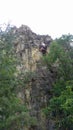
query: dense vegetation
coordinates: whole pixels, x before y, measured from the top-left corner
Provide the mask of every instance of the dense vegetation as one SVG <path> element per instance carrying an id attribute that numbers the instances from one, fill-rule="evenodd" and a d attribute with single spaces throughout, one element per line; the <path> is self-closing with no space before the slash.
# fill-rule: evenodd
<path id="1" fill-rule="evenodd" d="M 17 130 L 24 129 L 24 126 L 29 126 L 34 123 L 35 120 L 29 116 L 29 112 L 25 104 L 22 100 L 22 99 L 18 97 L 18 89 L 24 87 L 25 85 L 23 79 L 25 80 L 24 76 L 24 72 L 23 74 L 20 73 L 19 75 L 17 69 L 17 65 L 19 62 L 16 58 L 15 51 L 13 46 L 12 41 L 14 37 L 11 36 L 9 32 L 10 28 L 6 29 L 5 31 L 1 31 L 0 34 L 0 130 Z"/>
<path id="2" fill-rule="evenodd" d="M 44 110 L 46 114 L 46 116 L 48 116 L 52 121 L 55 125 L 55 129 L 58 130 L 72 130 L 73 128 L 73 47 L 69 44 L 72 43 L 73 37 L 72 35 L 64 35 L 60 38 L 55 40 L 52 44 L 50 48 L 50 52 L 44 59 L 44 60 L 47 65 L 49 70 L 53 69 L 54 66 L 56 69 L 56 78 L 55 82 L 51 91 L 52 92 L 52 96 L 49 102 L 49 103 L 48 107 Z"/>
<path id="3" fill-rule="evenodd" d="M 35 118 L 30 117 L 30 113 L 24 101 L 20 98 L 19 99 L 18 93 L 20 89 L 24 88 L 30 79 L 30 76 L 32 80 L 32 73 L 27 73 L 25 74 L 23 70 L 23 73 L 17 71 L 17 66 L 20 62 L 17 58 L 15 53 L 15 49 L 12 43 L 12 42 L 15 38 L 15 37 L 11 32 L 11 28 L 8 26 L 5 31 L 0 30 L 0 130 L 24 130 L 27 125 L 29 129 L 32 126 L 36 126 L 34 125 L 38 123 L 37 122 Z M 45 113 L 47 118 L 53 122 L 54 126 L 54 130 L 73 130 L 73 48 L 70 43 L 72 43 L 73 41 L 73 36 L 71 35 L 63 35 L 61 38 L 54 40 L 50 46 L 50 50 L 49 54 L 43 56 L 44 61 L 47 66 L 49 72 L 53 73 L 56 73 L 54 78 L 55 80 L 53 81 L 55 81 L 50 92 L 50 100 L 48 102 L 48 107 L 43 109 Z M 53 70 L 54 67 L 55 72 Z"/>

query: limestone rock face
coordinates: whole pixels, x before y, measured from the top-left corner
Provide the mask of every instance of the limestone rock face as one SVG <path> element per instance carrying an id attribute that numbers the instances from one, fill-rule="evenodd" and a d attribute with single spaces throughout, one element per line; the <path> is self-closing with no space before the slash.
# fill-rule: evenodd
<path id="1" fill-rule="evenodd" d="M 30 113 L 30 114 L 32 117 L 36 117 L 37 121 L 37 124 L 30 127 L 29 130 L 53 130 L 52 125 L 50 127 L 49 121 L 50 120 L 46 119 L 42 112 L 42 109 L 46 106 L 47 106 L 49 98 L 50 98 L 51 94 L 50 95 L 50 90 L 52 86 L 53 77 L 52 72 L 51 74 L 48 70 L 48 73 L 46 67 L 42 66 L 41 61 L 42 54 L 41 53 L 39 50 L 39 46 L 43 41 L 48 47 L 48 51 L 49 49 L 50 44 L 52 40 L 52 38 L 48 35 L 38 35 L 31 31 L 31 29 L 27 26 L 23 25 L 19 28 L 15 28 L 17 27 L 12 28 L 11 32 L 10 32 L 14 37 L 13 43 L 14 45 L 17 57 L 21 63 L 17 66 L 18 70 L 28 72 L 26 71 L 31 71 L 35 73 L 35 74 L 36 75 L 32 76 L 31 81 L 22 92 L 19 93 L 19 96 L 22 97 L 23 97 L 23 99 L 26 103 L 29 109 Z"/>
<path id="2" fill-rule="evenodd" d="M 13 36 L 14 34 L 14 41 L 13 41 L 17 56 L 21 61 L 22 65 L 23 67 L 24 65 L 24 69 L 27 70 L 32 70 L 36 69 L 36 63 L 41 57 L 42 56 L 39 50 L 39 45 L 43 42 L 49 46 L 51 41 L 52 41 L 52 38 L 48 35 L 38 35 L 31 31 L 31 30 L 28 26 L 22 25 L 21 27 L 17 28 L 16 27 L 12 28 L 11 33 Z"/>

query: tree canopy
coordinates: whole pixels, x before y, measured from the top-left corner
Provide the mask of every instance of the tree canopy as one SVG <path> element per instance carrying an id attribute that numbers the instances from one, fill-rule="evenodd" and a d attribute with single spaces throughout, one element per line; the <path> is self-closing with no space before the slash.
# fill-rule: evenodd
<path id="1" fill-rule="evenodd" d="M 56 130 L 72 130 L 73 128 L 73 47 L 69 44 L 72 42 L 73 36 L 71 35 L 65 35 L 60 38 L 55 40 L 52 44 L 50 48 L 50 52 L 45 58 L 44 56 L 44 60 L 48 67 L 49 71 L 54 67 L 57 69 L 56 79 L 52 89 L 52 96 L 49 102 L 49 104 L 47 108 L 45 110 L 48 117 L 49 114 L 49 118 L 53 120 L 52 121 L 56 124 L 55 125 Z"/>
<path id="2" fill-rule="evenodd" d="M 24 84 L 23 79 L 24 73 L 23 75 L 19 74 L 21 75 L 16 75 L 17 71 L 17 62 L 18 62 L 15 55 L 14 51 L 14 47 L 13 47 L 9 31 L 4 31 L 6 32 L 1 32 L 0 35 L 0 129 L 3 130 L 17 130 L 24 129 L 24 126 L 30 126 L 30 125 L 35 123 L 35 119 L 33 119 L 33 118 L 29 116 L 29 112 L 25 104 L 21 99 L 21 98 L 18 97 L 17 90 L 19 86 L 24 86 Z M 22 76 L 23 78 L 21 78 Z"/>

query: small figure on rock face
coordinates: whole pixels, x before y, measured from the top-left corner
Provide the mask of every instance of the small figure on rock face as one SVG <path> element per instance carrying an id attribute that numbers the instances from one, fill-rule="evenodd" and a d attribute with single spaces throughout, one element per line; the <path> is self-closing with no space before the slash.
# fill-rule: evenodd
<path id="1" fill-rule="evenodd" d="M 43 55 L 46 54 L 47 50 L 47 45 L 44 43 L 42 43 L 39 47 L 40 53 L 41 51 Z"/>

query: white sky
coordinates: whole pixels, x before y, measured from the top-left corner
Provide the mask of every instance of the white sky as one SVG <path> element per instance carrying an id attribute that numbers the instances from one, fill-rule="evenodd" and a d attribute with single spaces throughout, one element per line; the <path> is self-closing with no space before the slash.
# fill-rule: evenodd
<path id="1" fill-rule="evenodd" d="M 73 0 L 0 0 L 0 25 L 4 23 L 6 23 L 10 22 L 12 24 L 16 25 L 18 27 L 23 24 L 28 26 L 32 29 L 31 30 L 38 34 L 47 34 L 54 38 L 61 36 L 62 34 L 66 34 L 70 33 L 73 34 L 73 4 Z"/>

